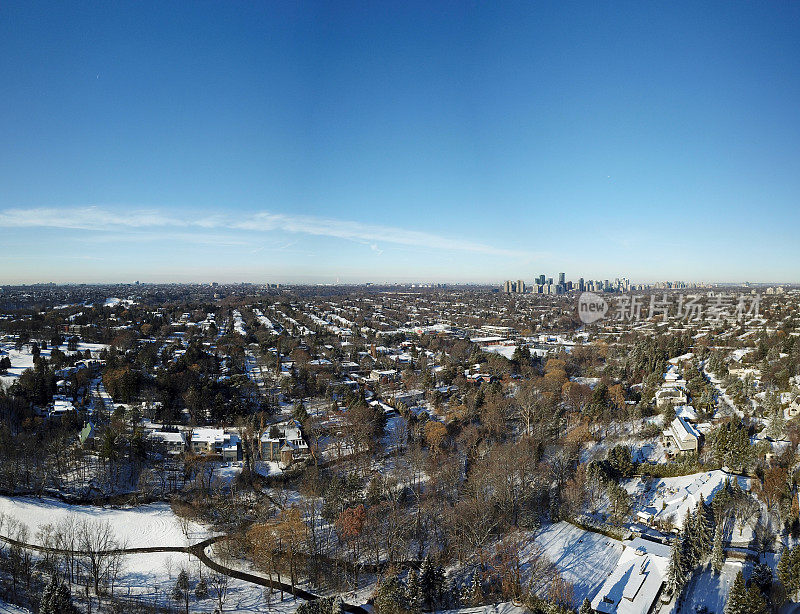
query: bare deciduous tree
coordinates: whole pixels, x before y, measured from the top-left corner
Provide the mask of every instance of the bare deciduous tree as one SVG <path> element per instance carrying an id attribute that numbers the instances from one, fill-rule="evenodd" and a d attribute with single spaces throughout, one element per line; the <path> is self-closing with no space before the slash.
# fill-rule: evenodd
<path id="1" fill-rule="evenodd" d="M 109 574 L 116 561 L 116 557 L 113 551 L 119 548 L 110 522 L 96 520 L 84 519 L 79 523 L 77 533 L 79 548 L 85 569 L 87 574 L 92 580 L 96 597 L 100 601 L 101 591 L 101 582 L 108 579 Z"/>

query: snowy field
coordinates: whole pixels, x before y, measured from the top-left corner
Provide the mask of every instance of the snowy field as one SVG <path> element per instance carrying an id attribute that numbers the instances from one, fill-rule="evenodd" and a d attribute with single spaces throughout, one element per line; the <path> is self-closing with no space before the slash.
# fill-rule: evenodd
<path id="1" fill-rule="evenodd" d="M 575 600 L 574 604 L 577 608 L 585 598 L 592 598 L 615 568 L 623 550 L 623 545 L 618 541 L 600 534 L 586 531 L 564 521 L 545 527 L 535 534 L 534 541 L 557 567 L 564 579 L 573 584 Z"/>
<path id="2" fill-rule="evenodd" d="M 112 298 L 107 298 L 103 304 L 106 307 L 115 307 L 120 305 L 127 306 L 135 305 L 135 301 L 128 299 L 123 299 L 115 297 L 110 297 Z"/>
<path id="3" fill-rule="evenodd" d="M 606 457 L 608 450 L 618 445 L 625 445 L 630 446 L 634 462 L 660 463 L 666 461 L 666 454 L 660 436 L 644 439 L 641 434 L 644 429 L 659 423 L 662 416 L 654 417 L 615 423 L 612 428 L 602 432 L 600 440 L 585 444 L 581 450 L 580 462 L 584 463 L 594 460 L 599 460 Z"/>
<path id="4" fill-rule="evenodd" d="M 182 530 L 180 522 L 167 504 L 159 503 L 126 508 L 106 508 L 90 506 L 74 506 L 52 499 L 18 498 L 0 497 L 0 512 L 12 516 L 26 524 L 30 530 L 30 542 L 37 543 L 36 532 L 40 526 L 56 523 L 71 516 L 94 520 L 109 521 L 118 540 L 125 543 L 127 547 L 168 546 L 182 546 L 202 540 L 214 534 L 200 524 L 190 523 L 188 541 Z M 202 575 L 207 576 L 212 572 L 195 558 L 183 553 L 168 552 L 131 554 L 124 556 L 123 570 L 114 593 L 120 597 L 135 597 L 153 605 L 173 606 L 170 596 L 181 567 L 188 567 L 193 588 Z M 246 612 L 266 612 L 266 603 L 262 587 L 230 578 L 225 606 L 225 611 Z M 287 594 L 285 602 L 280 602 L 280 593 L 275 593 L 271 599 L 270 610 L 282 614 L 291 614 L 302 601 L 293 599 Z M 217 602 L 212 598 L 199 601 L 193 597 L 189 610 L 193 612 L 212 612 Z M 0 614 L 18 614 L 25 611 L 0 602 Z"/>
<path id="5" fill-rule="evenodd" d="M 10 386 L 25 370 L 33 367 L 33 356 L 31 352 L 31 347 L 28 343 L 19 351 L 15 350 L 15 343 L 0 343 L 0 357 L 7 357 L 11 360 L 11 365 L 6 374 L 0 375 L 0 382 L 4 386 Z M 79 342 L 77 346 L 78 351 L 84 353 L 88 348 L 93 354 L 109 347 L 103 344 L 87 343 Z M 49 358 L 52 348 L 48 347 L 48 349 L 41 351 L 41 356 Z M 67 344 L 63 344 L 58 348 L 69 356 L 75 352 L 67 352 Z"/>
<path id="6" fill-rule="evenodd" d="M 23 497 L 15 498 L 0 496 L 0 512 L 15 518 L 28 526 L 31 535 L 30 540 L 36 543 L 35 535 L 39 527 L 48 524 L 55 524 L 71 516 L 109 522 L 117 540 L 129 547 L 172 546 L 183 546 L 203 540 L 213 534 L 201 525 L 192 522 L 189 526 L 189 540 L 183 533 L 179 520 L 173 513 L 168 504 L 158 503 L 125 508 L 115 508 L 91 506 L 77 506 L 68 504 L 55 499 L 44 498 L 40 499 Z"/>

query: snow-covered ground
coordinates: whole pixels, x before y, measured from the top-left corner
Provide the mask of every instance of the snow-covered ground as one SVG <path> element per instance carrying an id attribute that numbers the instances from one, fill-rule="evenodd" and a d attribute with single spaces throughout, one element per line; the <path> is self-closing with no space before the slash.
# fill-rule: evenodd
<path id="1" fill-rule="evenodd" d="M 29 610 L 18 607 L 0 600 L 0 614 L 30 614 Z"/>
<path id="2" fill-rule="evenodd" d="M 14 343 L 0 343 L 0 357 L 8 357 L 11 362 L 11 366 L 6 373 L 0 376 L 0 382 L 4 386 L 10 386 L 25 370 L 33 367 L 33 357 L 30 344 L 25 344 L 20 351 L 16 350 Z M 78 342 L 76 349 L 82 353 L 88 349 L 93 353 L 98 352 L 109 347 L 109 346 L 102 344 Z M 48 349 L 41 351 L 41 356 L 49 358 L 52 348 L 48 347 Z M 67 352 L 67 344 L 63 344 L 58 348 L 66 354 L 73 354 L 74 352 Z"/>
<path id="3" fill-rule="evenodd" d="M 513 355 L 517 348 L 517 346 L 513 345 L 509 346 L 501 345 L 489 345 L 481 348 L 481 350 L 485 352 L 498 354 L 510 360 L 513 358 Z"/>
<path id="4" fill-rule="evenodd" d="M 124 508 L 106 508 L 90 506 L 75 506 L 51 499 L 18 498 L 0 497 L 0 512 L 12 516 L 26 524 L 30 530 L 30 542 L 37 543 L 36 530 L 46 524 L 54 524 L 70 516 L 110 522 L 117 539 L 128 547 L 165 546 L 182 546 L 200 541 L 214 534 L 202 525 L 193 522 L 189 523 L 189 538 L 184 535 L 180 522 L 167 504 L 160 503 Z M 206 578 L 211 572 L 196 559 L 182 552 L 129 554 L 124 557 L 123 570 L 114 593 L 121 597 L 133 596 L 150 604 L 169 607 L 172 603 L 170 596 L 181 567 L 189 568 L 193 588 L 202 573 Z M 266 608 L 262 587 L 230 578 L 225 607 L 225 611 L 248 612 L 263 612 Z M 289 594 L 281 604 L 279 592 L 272 596 L 271 611 L 286 614 L 293 612 L 302 601 L 292 599 Z M 199 601 L 192 596 L 190 612 L 208 612 L 213 610 L 216 602 L 211 598 Z M 19 614 L 26 611 L 0 602 L 0 614 Z"/>
<path id="5" fill-rule="evenodd" d="M 119 305 L 130 306 L 136 303 L 135 301 L 128 299 L 123 299 L 115 297 L 110 297 L 105 300 L 104 306 L 109 307 L 115 307 Z"/>
<path id="6" fill-rule="evenodd" d="M 633 460 L 639 462 L 659 463 L 666 459 L 666 454 L 660 436 L 645 438 L 641 436 L 642 430 L 653 424 L 659 424 L 663 419 L 663 415 L 616 423 L 610 428 L 600 434 L 600 440 L 585 444 L 582 449 L 580 459 L 582 463 L 604 458 L 609 450 L 617 445 L 626 445 L 631 448 Z"/>
<path id="7" fill-rule="evenodd" d="M 254 468 L 255 472 L 261 475 L 266 477 L 272 475 L 276 475 L 282 473 L 278 462 L 274 461 L 256 461 L 254 464 Z"/>
<path id="8" fill-rule="evenodd" d="M 520 606 L 516 606 L 509 602 L 503 602 L 499 603 L 483 606 L 450 610 L 443 610 L 440 614 L 524 614 L 528 612 L 527 608 Z"/>
<path id="9" fill-rule="evenodd" d="M 44 498 L 40 499 L 24 497 L 18 498 L 0 496 L 0 512 L 15 518 L 27 525 L 30 530 L 30 540 L 35 544 L 37 528 L 47 524 L 55 524 L 72 516 L 79 519 L 83 518 L 109 522 L 118 541 L 129 547 L 172 546 L 183 546 L 200 541 L 214 534 L 198 523 L 190 522 L 189 527 L 189 540 L 183 533 L 180 522 L 166 503 L 156 503 L 132 507 L 118 508 L 70 505 L 56 499 Z"/>
<path id="10" fill-rule="evenodd" d="M 573 584 L 576 609 L 585 598 L 592 598 L 615 568 L 624 548 L 621 542 L 597 533 L 586 531 L 563 521 L 558 523 L 546 526 L 535 534 L 534 541 L 555 565 L 564 579 Z"/>
<path id="11" fill-rule="evenodd" d="M 693 576 L 684 593 L 684 600 L 681 606 L 681 612 L 695 612 L 697 607 L 702 605 L 707 607 L 709 612 L 715 614 L 723 614 L 728 595 L 738 572 L 744 568 L 742 562 L 727 561 L 719 575 L 714 572 L 712 568 L 708 566 Z M 669 614 L 677 612 L 674 603 Z M 745 578 L 748 574 L 745 570 Z"/>
<path id="12" fill-rule="evenodd" d="M 626 481 L 623 485 L 634 501 L 634 513 L 640 512 L 658 520 L 672 519 L 674 526 L 681 527 L 687 511 L 694 510 L 701 496 L 709 504 L 713 496 L 723 485 L 726 480 L 733 479 L 730 475 L 720 470 L 692 474 L 684 476 L 654 480 L 645 480 L 638 478 Z M 736 478 L 744 490 L 749 489 L 749 481 L 745 478 Z"/>

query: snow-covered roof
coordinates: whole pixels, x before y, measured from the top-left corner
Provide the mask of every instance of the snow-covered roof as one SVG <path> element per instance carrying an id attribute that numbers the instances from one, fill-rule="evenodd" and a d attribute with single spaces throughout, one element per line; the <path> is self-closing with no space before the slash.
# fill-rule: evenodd
<path id="1" fill-rule="evenodd" d="M 148 439 L 165 443 L 180 444 L 185 443 L 185 437 L 182 432 L 160 431 L 154 431 L 148 434 Z"/>
<path id="2" fill-rule="evenodd" d="M 506 337 L 498 336 L 485 336 L 483 337 L 474 337 L 470 338 L 470 342 L 478 344 L 485 343 L 485 344 L 494 343 L 506 340 Z"/>
<path id="3" fill-rule="evenodd" d="M 656 487 L 658 494 L 646 510 L 657 519 L 663 519 L 672 518 L 674 526 L 681 528 L 687 511 L 695 509 L 701 496 L 706 503 L 710 503 L 716 493 L 730 477 L 725 471 L 719 470 L 671 478 L 662 478 Z"/>
<path id="4" fill-rule="evenodd" d="M 593 609 L 604 614 L 647 614 L 656 598 L 665 579 L 669 553 L 669 547 L 638 538 L 626 544 L 616 567 L 595 596 L 591 603 Z"/>
<path id="5" fill-rule="evenodd" d="M 197 428 L 192 433 L 192 442 L 222 442 L 225 438 L 225 433 L 223 429 L 207 428 Z"/>
<path id="6" fill-rule="evenodd" d="M 688 422 L 682 417 L 678 416 L 670 423 L 670 427 L 667 433 L 673 436 L 681 449 L 688 449 L 689 446 L 694 450 L 695 443 L 700 437 L 699 432 Z"/>
<path id="7" fill-rule="evenodd" d="M 691 405 L 687 405 L 675 407 L 676 415 L 686 420 L 697 420 L 697 412 Z"/>

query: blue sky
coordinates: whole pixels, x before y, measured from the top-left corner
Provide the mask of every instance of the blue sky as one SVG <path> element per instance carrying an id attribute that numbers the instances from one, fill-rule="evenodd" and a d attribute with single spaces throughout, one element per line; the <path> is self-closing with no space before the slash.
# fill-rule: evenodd
<path id="1" fill-rule="evenodd" d="M 629 276 L 632 280 L 799 281 L 800 91 L 800 5 L 794 3 L 598 2 L 455 2 L 59 3 L 9 2 L 0 7 L 0 284 L 27 281 L 461 281 L 492 282 L 567 271 L 568 278 Z"/>

